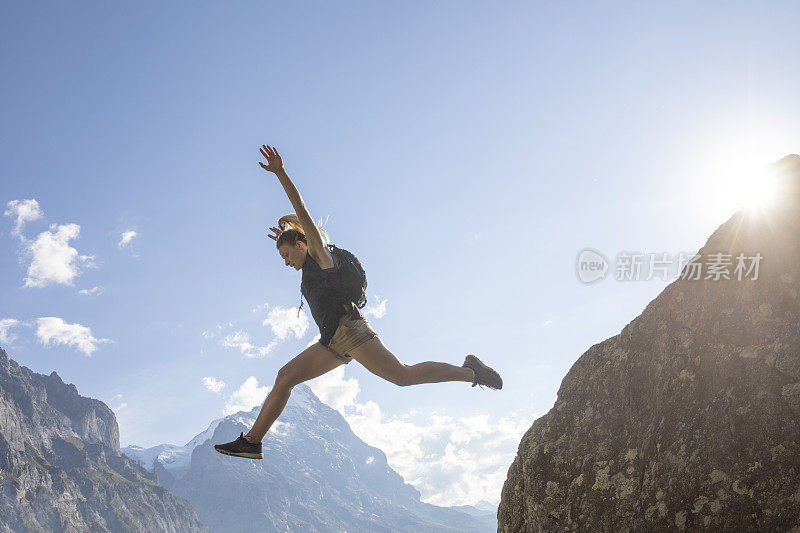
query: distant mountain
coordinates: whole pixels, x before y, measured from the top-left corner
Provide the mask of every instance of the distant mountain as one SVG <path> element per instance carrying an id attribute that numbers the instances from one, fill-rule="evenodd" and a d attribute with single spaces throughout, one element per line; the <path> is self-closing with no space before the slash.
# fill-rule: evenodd
<path id="1" fill-rule="evenodd" d="M 120 452 L 118 426 L 113 412 L 101 401 L 79 395 L 75 386 L 65 384 L 54 371 L 48 377 L 21 366 L 0 349 L 0 515 L 0 531 L 144 531 L 199 532 L 208 530 L 198 519 L 190 503 L 159 486 L 153 475 Z"/>
<path id="2" fill-rule="evenodd" d="M 213 421 L 205 431 L 199 434 L 183 446 L 179 446 L 171 444 L 162 444 L 148 448 L 144 448 L 134 445 L 121 448 L 121 452 L 134 459 L 149 471 L 153 472 L 157 461 L 160 469 L 168 471 L 173 478 L 181 478 L 188 470 L 190 465 L 192 452 L 196 446 L 203 443 L 212 437 L 217 426 L 223 419 L 219 418 Z"/>
<path id="3" fill-rule="evenodd" d="M 493 523 L 496 518 L 498 507 L 485 500 L 483 500 L 474 505 L 470 505 L 452 506 L 448 508 L 452 509 L 462 511 L 475 517 L 484 518 L 489 518 Z"/>
<path id="4" fill-rule="evenodd" d="M 426 531 L 449 532 L 496 532 L 496 510 L 492 506 L 460 510 L 420 502 L 420 493 L 387 465 L 385 453 L 360 441 L 340 413 L 321 402 L 305 383 L 295 387 L 286 408 L 263 440 L 263 460 L 236 458 L 220 454 L 213 449 L 213 444 L 230 441 L 251 428 L 261 406 L 213 421 L 208 428 L 184 446 L 162 445 L 146 449 L 132 445 L 121 450 L 155 473 L 163 486 L 192 502 L 200 518 L 213 531 L 249 530 L 254 531 L 304 531 L 412 532 Z"/>
<path id="5" fill-rule="evenodd" d="M 505 482 L 498 514 L 500 531 L 651 531 L 800 532 L 800 155 L 790 155 L 772 165 L 781 197 L 766 210 L 740 210 L 712 234 L 693 262 L 617 335 L 596 344 L 579 357 L 562 382 L 554 407 L 525 432 Z M 753 268 L 740 279 L 735 272 L 739 254 L 746 258 L 762 257 L 757 274 Z M 744 264 L 749 270 L 757 260 L 747 259 Z"/>

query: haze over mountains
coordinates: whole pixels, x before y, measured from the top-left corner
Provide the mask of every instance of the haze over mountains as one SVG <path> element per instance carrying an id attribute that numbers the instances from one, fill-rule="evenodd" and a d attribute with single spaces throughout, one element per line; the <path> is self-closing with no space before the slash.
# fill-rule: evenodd
<path id="1" fill-rule="evenodd" d="M 223 455 L 213 450 L 212 444 L 231 440 L 252 426 L 261 406 L 212 421 L 208 428 L 184 446 L 161 445 L 145 449 L 132 445 L 121 450 L 155 473 L 160 483 L 176 494 L 191 501 L 202 521 L 214 531 L 253 527 L 261 531 L 418 531 L 429 529 L 437 531 L 488 531 L 496 529 L 496 508 L 488 504 L 481 507 L 463 506 L 456 508 L 441 507 L 421 502 L 419 492 L 389 467 L 382 451 L 363 442 L 355 435 L 339 412 L 320 401 L 306 384 L 300 384 L 294 388 L 287 407 L 263 440 L 264 460 L 250 460 Z"/>
<path id="2" fill-rule="evenodd" d="M 260 531 L 487 531 L 496 529 L 496 509 L 489 504 L 446 508 L 420 502 L 420 493 L 388 466 L 385 454 L 357 438 L 339 412 L 322 403 L 305 383 L 296 387 L 283 415 L 264 439 L 264 460 L 248 460 L 220 454 L 212 449 L 212 443 L 229 441 L 252 425 L 259 408 L 217 419 L 184 446 L 162 445 L 146 449 L 130 445 L 120 451 L 118 425 L 113 412 L 101 401 L 80 396 L 74 385 L 64 383 L 55 372 L 47 376 L 20 366 L 0 348 L 0 529 L 7 531 L 33 530 L 188 531 L 223 531 L 253 529 Z"/>

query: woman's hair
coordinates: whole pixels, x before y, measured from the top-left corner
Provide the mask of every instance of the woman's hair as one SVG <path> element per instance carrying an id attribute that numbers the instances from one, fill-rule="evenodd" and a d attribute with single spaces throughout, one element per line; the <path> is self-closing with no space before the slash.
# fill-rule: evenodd
<path id="1" fill-rule="evenodd" d="M 307 239 L 299 220 L 296 214 L 293 213 L 282 216 L 278 221 L 278 226 L 282 231 L 278 237 L 276 243 L 277 248 L 279 248 L 286 243 L 293 247 L 298 240 L 307 244 Z M 327 233 L 323 227 L 321 219 L 316 225 L 326 243 L 330 241 Z M 326 218 L 325 224 L 328 223 Z"/>

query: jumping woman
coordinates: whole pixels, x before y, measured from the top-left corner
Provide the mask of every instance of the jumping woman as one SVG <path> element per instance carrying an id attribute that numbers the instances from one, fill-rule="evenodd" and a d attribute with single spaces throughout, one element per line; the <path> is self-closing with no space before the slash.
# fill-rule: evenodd
<path id="1" fill-rule="evenodd" d="M 232 442 L 213 446 L 222 454 L 262 460 L 262 439 L 286 406 L 293 387 L 308 380 L 318 377 L 343 364 L 355 359 L 371 372 L 399 386 L 452 381 L 464 381 L 498 390 L 502 388 L 502 380 L 496 371 L 485 365 L 475 355 L 467 355 L 461 367 L 447 363 L 428 361 L 410 365 L 404 364 L 385 347 L 354 301 L 344 301 L 340 290 L 331 285 L 342 279 L 336 275 L 342 268 L 341 261 L 332 252 L 334 247 L 328 247 L 323 239 L 324 231 L 314 223 L 299 192 L 283 168 L 282 159 L 275 148 L 263 144 L 260 151 L 268 163 L 259 162 L 262 168 L 275 174 L 281 183 L 296 213 L 279 218 L 278 227 L 272 227 L 270 237 L 276 241 L 277 248 L 286 265 L 302 271 L 301 291 L 320 330 L 320 339 L 286 364 L 279 370 L 273 387 L 269 393 L 252 428 Z"/>

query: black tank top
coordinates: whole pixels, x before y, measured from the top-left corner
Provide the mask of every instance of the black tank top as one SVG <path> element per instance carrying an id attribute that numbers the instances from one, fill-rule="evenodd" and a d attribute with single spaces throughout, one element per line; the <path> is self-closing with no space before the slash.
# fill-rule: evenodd
<path id="1" fill-rule="evenodd" d="M 310 253 L 307 253 L 302 269 L 301 293 L 306 298 L 313 318 L 320 330 L 320 343 L 327 346 L 337 329 L 341 316 L 349 312 L 352 319 L 364 318 L 357 306 L 341 295 L 339 288 L 340 280 L 336 266 L 323 270 Z"/>

